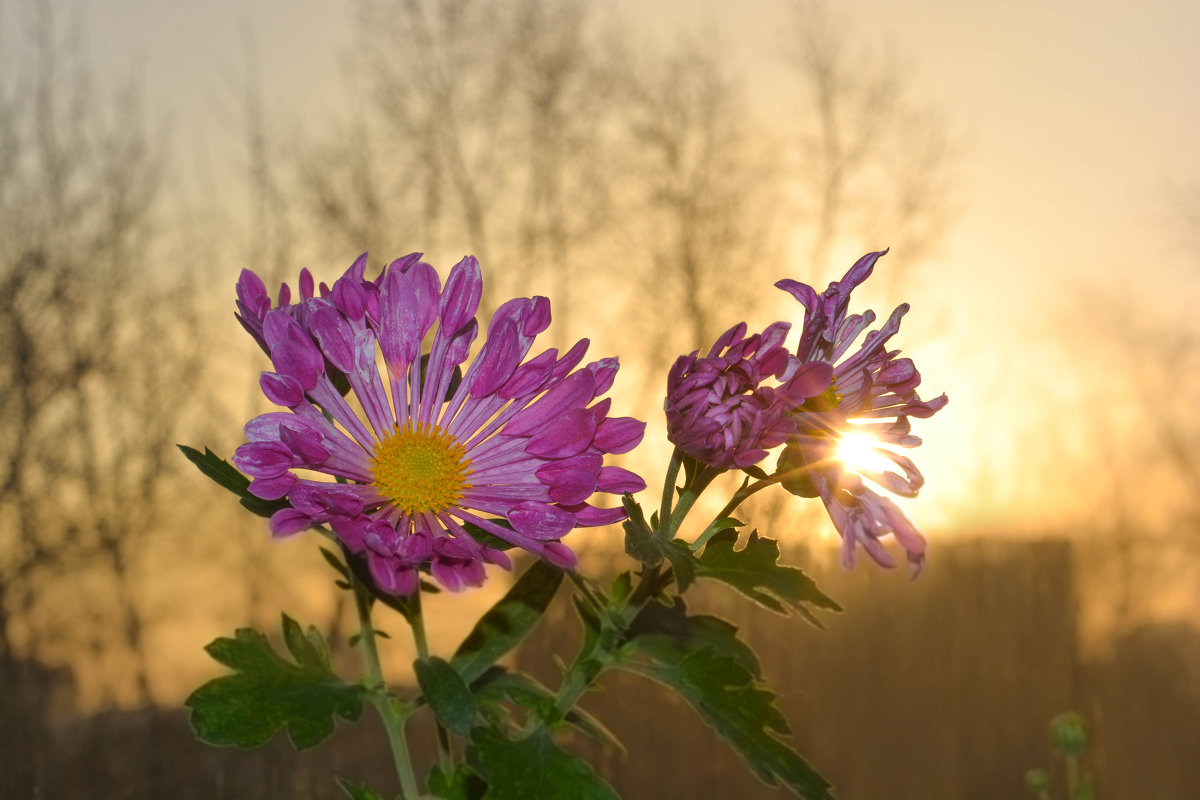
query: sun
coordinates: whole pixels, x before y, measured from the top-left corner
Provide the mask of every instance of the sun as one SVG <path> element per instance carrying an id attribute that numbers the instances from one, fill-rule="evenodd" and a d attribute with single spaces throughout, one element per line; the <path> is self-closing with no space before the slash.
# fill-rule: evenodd
<path id="1" fill-rule="evenodd" d="M 891 461 L 880 452 L 881 442 L 867 433 L 849 432 L 839 437 L 836 448 L 835 457 L 857 473 L 872 474 L 887 471 L 891 466 Z"/>

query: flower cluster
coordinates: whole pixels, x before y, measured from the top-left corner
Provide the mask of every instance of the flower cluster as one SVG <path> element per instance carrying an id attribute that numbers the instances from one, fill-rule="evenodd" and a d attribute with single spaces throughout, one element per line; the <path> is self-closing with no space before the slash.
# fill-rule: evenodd
<path id="1" fill-rule="evenodd" d="M 526 360 L 535 338 L 551 323 L 549 301 L 542 297 L 512 299 L 499 307 L 489 325 L 486 340 L 472 361 L 469 357 L 479 326 L 474 316 L 482 293 L 482 278 L 477 260 L 469 256 L 452 268 L 443 286 L 437 272 L 415 254 L 393 261 L 375 281 L 365 279 L 365 253 L 331 286 L 316 287 L 308 271 L 300 273 L 300 299 L 293 305 L 288 287 L 282 288 L 275 308 L 259 276 L 244 270 L 237 286 L 238 319 L 270 357 L 275 370 L 263 373 L 259 384 L 269 400 L 289 410 L 260 415 L 244 427 L 248 442 L 237 449 L 233 462 L 252 479 L 250 491 L 262 499 L 288 501 L 269 521 L 273 534 L 284 536 L 327 523 L 349 550 L 363 556 L 379 589 L 401 595 L 416 592 L 423 569 L 451 591 L 483 583 L 485 563 L 511 566 L 506 555 L 478 531 L 531 552 L 563 568 L 574 568 L 576 557 L 560 540 L 575 527 L 605 525 L 624 518 L 621 508 L 598 508 L 590 503 L 596 493 L 640 492 L 645 482 L 630 471 L 604 463 L 604 455 L 628 452 L 642 440 L 644 422 L 609 415 L 611 401 L 605 397 L 619 366 L 614 357 L 577 368 L 589 344 L 583 339 L 563 355 L 553 348 Z M 298 470 L 321 473 L 337 481 L 304 477 Z"/>
<path id="2" fill-rule="evenodd" d="M 883 444 L 914 448 L 922 441 L 911 434 L 910 418 L 929 418 L 949 402 L 945 394 L 925 402 L 916 393 L 922 379 L 911 358 L 898 358 L 899 351 L 886 348 L 910 306 L 899 305 L 880 329 L 868 332 L 854 353 L 847 355 L 860 334 L 876 320 L 873 311 L 847 315 L 851 291 L 869 277 L 882 251 L 867 254 L 857 261 L 840 281 L 834 282 L 820 295 L 811 286 L 792 280 L 781 280 L 775 285 L 795 297 L 806 308 L 797 357 L 806 363 L 822 362 L 835 365 L 829 392 L 815 402 L 810 401 L 796 414 L 797 429 L 781 458 L 781 468 L 797 468 L 796 477 L 783 485 L 798 494 L 821 498 L 843 539 L 843 563 L 852 567 L 856 545 L 860 544 L 879 565 L 893 566 L 894 562 L 879 540 L 889 532 L 899 542 L 914 573 L 921 569 L 926 541 L 895 504 L 868 487 L 861 478 L 866 477 L 896 495 L 915 497 L 924 480 L 911 460 Z M 875 455 L 892 462 L 904 473 L 867 468 L 838 457 L 839 442 L 848 435 L 867 436 L 879 443 L 872 449 Z"/>
<path id="3" fill-rule="evenodd" d="M 761 461 L 770 449 L 786 442 L 797 426 L 790 411 L 827 390 L 834 370 L 820 361 L 803 365 L 782 346 L 791 326 L 779 321 L 760 333 L 745 338 L 747 327 L 743 321 L 722 335 L 704 358 L 696 351 L 677 360 L 669 374 L 665 408 L 669 440 L 690 456 L 706 464 L 723 469 L 749 467 Z M 779 380 L 778 386 L 763 385 L 767 377 Z"/>
<path id="4" fill-rule="evenodd" d="M 781 280 L 775 285 L 798 299 L 806 311 L 796 353 L 783 352 L 780 342 L 788 327 L 777 322 L 761 334 L 744 339 L 745 325 L 738 326 L 719 340 L 707 358 L 682 357 L 669 377 L 667 407 L 670 438 L 687 453 L 714 467 L 746 467 L 761 461 L 772 447 L 785 443 L 775 477 L 793 494 L 821 498 L 843 540 L 842 558 L 846 567 L 852 566 L 858 544 L 879 564 L 892 567 L 895 562 L 879 540 L 890 533 L 900 543 L 914 572 L 923 565 L 925 540 L 899 509 L 864 483 L 864 477 L 897 495 L 915 496 L 924 480 L 912 461 L 890 447 L 916 448 L 922 441 L 910 433 L 910 417 L 927 418 L 946 405 L 946 395 L 924 402 L 916 392 L 922 378 L 911 360 L 886 347 L 909 306 L 899 305 L 880 329 L 868 332 L 854 351 L 854 344 L 875 319 L 875 313 L 847 314 L 851 291 L 869 277 L 883 251 L 867 254 L 823 293 L 795 280 Z M 849 437 L 870 438 L 874 454 L 899 468 L 899 472 L 851 463 L 838 450 Z M 763 386 L 762 381 L 773 376 L 784 382 L 778 387 Z"/>

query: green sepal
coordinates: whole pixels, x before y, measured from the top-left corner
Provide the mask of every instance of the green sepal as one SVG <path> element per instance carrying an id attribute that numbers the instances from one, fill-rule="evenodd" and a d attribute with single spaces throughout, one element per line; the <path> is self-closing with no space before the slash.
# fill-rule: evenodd
<path id="1" fill-rule="evenodd" d="M 815 498 L 820 496 L 820 492 L 812 478 L 812 470 L 803 454 L 803 449 L 794 443 L 789 443 L 782 449 L 777 463 L 776 474 L 784 475 L 779 483 L 785 490 L 794 495 L 806 498 Z"/>
<path id="2" fill-rule="evenodd" d="M 335 776 L 335 782 L 351 800 L 384 800 L 384 797 L 376 791 L 363 783 Z"/>
<path id="3" fill-rule="evenodd" d="M 682 639 L 659 635 L 635 637 L 623 651 L 624 659 L 619 667 L 655 680 L 674 690 L 692 706 L 712 728 L 735 749 L 755 774 L 768 785 L 783 784 L 805 800 L 833 800 L 830 784 L 780 737 L 791 733 L 786 720 L 774 703 L 774 697 L 740 659 L 707 646 L 692 650 Z"/>
<path id="4" fill-rule="evenodd" d="M 344 580 L 338 582 L 340 586 L 348 589 L 352 587 L 346 582 L 351 578 L 349 570 L 339 557 L 329 550 L 324 547 L 318 547 L 319 551 L 324 559 Z"/>
<path id="5" fill-rule="evenodd" d="M 539 729 L 525 738 L 514 740 L 492 727 L 478 727 L 472 733 L 466 755 L 467 765 L 489 785 L 483 800 L 616 800 L 618 796 L 611 786 L 596 774 L 586 761 L 561 749 L 545 729 Z"/>
<path id="6" fill-rule="evenodd" d="M 769 477 L 767 473 L 761 467 L 754 465 L 742 468 L 743 472 L 744 472 L 758 480 L 767 480 Z"/>
<path id="7" fill-rule="evenodd" d="M 277 654 L 263 634 L 249 627 L 237 630 L 234 638 L 217 638 L 205 648 L 216 661 L 234 669 L 236 673 L 209 681 L 191 694 L 183 704 L 191 710 L 191 724 L 199 739 L 216 746 L 256 747 L 266 742 L 281 728 L 286 728 L 289 738 L 297 749 L 312 748 L 333 734 L 336 716 L 346 720 L 357 720 L 361 714 L 366 687 L 343 682 L 331 669 L 328 648 L 319 632 L 311 627 L 304 633 L 294 620 L 284 614 L 282 623 L 285 645 L 295 661 L 290 661 Z"/>
<path id="8" fill-rule="evenodd" d="M 267 501 L 250 494 L 248 488 L 250 481 L 234 467 L 207 448 L 201 453 L 195 449 L 185 445 L 177 445 L 184 455 L 206 475 L 216 483 L 239 497 L 239 503 L 258 516 L 269 517 L 278 510 L 289 507 L 286 500 Z"/>
<path id="9" fill-rule="evenodd" d="M 418 659 L 414 663 L 414 671 L 424 698 L 442 725 L 451 731 L 465 737 L 474 725 L 476 716 L 476 702 L 471 690 L 457 671 L 446 661 L 436 656 Z"/>
<path id="10" fill-rule="evenodd" d="M 519 644 L 533 629 L 542 617 L 562 582 L 563 571 L 538 559 L 528 568 L 501 599 L 481 618 L 456 651 L 450 662 L 465 682 L 470 683 L 480 676 L 500 658 Z"/>
<path id="11" fill-rule="evenodd" d="M 779 564 L 780 550 L 775 540 L 758 536 L 757 531 L 751 533 L 742 549 L 734 549 L 739 535 L 735 530 L 727 529 L 713 535 L 700 556 L 696 568 L 698 577 L 721 581 L 767 609 L 786 616 L 793 610 L 818 627 L 823 627 L 808 606 L 830 611 L 841 611 L 841 607 L 832 599 L 819 590 L 814 581 L 799 568 Z"/>
<path id="12" fill-rule="evenodd" d="M 626 534 L 625 543 L 626 553 L 649 567 L 657 565 L 665 558 L 671 565 L 678 591 L 684 592 L 695 579 L 696 558 L 686 543 L 678 539 L 669 539 L 647 524 L 642 507 L 627 493 L 621 501 L 628 516 L 622 526 Z"/>

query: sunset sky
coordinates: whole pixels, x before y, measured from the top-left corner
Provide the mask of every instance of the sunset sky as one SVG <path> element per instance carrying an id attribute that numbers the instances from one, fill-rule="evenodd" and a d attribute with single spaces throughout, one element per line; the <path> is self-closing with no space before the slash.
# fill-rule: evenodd
<path id="1" fill-rule="evenodd" d="M 1075 347 L 1076 338 L 1090 335 L 1084 289 L 1120 299 L 1121 312 L 1133 327 L 1189 317 L 1200 292 L 1186 219 L 1200 176 L 1200 4 L 1186 0 L 1152 3 L 1070 0 L 965 3 L 856 1 L 839 4 L 853 39 L 892 42 L 911 70 L 910 93 L 944 113 L 964 149 L 956 171 L 956 222 L 928 268 L 902 297 L 878 298 L 877 303 L 911 302 L 917 310 L 900 345 L 920 356 L 929 389 L 948 391 L 953 401 L 937 425 L 928 426 L 922 460 L 929 480 L 923 514 L 938 522 L 962 504 L 961 475 L 974 474 L 991 489 L 982 516 L 1003 517 L 1030 492 L 1056 496 L 1078 484 L 1077 467 L 1093 459 L 1088 430 L 1061 416 L 1108 381 Z M 185 3 L 121 0 L 92 4 L 76 0 L 59 7 L 83 8 L 89 53 L 100 86 L 142 73 L 152 117 L 166 117 L 183 203 L 214 191 L 234 209 L 246 199 L 237 171 L 240 144 L 230 119 L 236 86 L 246 72 L 247 41 L 255 42 L 271 129 L 286 145 L 289 131 L 310 131 L 347 112 L 344 66 L 352 43 L 349 4 L 307 0 L 285 3 L 226 1 Z M 619 3 L 624 19 L 645 35 L 644 47 L 670 41 L 681 31 L 716 30 L 736 74 L 747 79 L 764 120 L 787 112 L 782 67 L 784 3 L 780 0 Z M 1057 420 L 1051 460 L 1034 461 L 1026 450 L 1048 414 Z M 6 63 L 22 56 L 13 46 L 21 3 L 1 5 Z M 838 276 L 808 274 L 798 255 L 787 274 L 819 285 Z M 844 252 L 837 258 L 847 264 L 859 254 Z"/>
<path id="2" fill-rule="evenodd" d="M 933 538 L 962 528 L 1054 533 L 1102 514 L 1114 484 L 1131 475 L 1157 494 L 1136 498 L 1135 509 L 1153 523 L 1187 498 L 1165 464 L 1139 441 L 1161 379 L 1161 350 L 1140 351 L 1130 344 L 1174 327 L 1196 336 L 1200 281 L 1195 250 L 1200 238 L 1200 1 L 1172 0 L 1150 3 L 1086 0 L 952 2 L 851 0 L 838 4 L 852 42 L 890 42 L 906 61 L 910 96 L 944 115 L 962 148 L 954 174 L 956 216 L 947 236 L 922 270 L 892 295 L 861 293 L 882 316 L 901 301 L 914 306 L 896 342 L 921 365 L 926 397 L 948 392 L 951 404 L 934 419 L 914 425 L 926 443 L 914 456 L 928 481 L 919 498 L 903 507 Z M 268 126 L 282 147 L 355 111 L 346 89 L 348 52 L 354 43 L 351 4 L 327 0 L 163 2 L 159 0 L 67 0 L 54 4 L 63 19 L 81 10 L 90 73 L 104 91 L 140 74 L 150 120 L 165 120 L 172 167 L 165 199 L 172 214 L 210 202 L 240 222 L 249 218 L 236 104 L 251 45 L 257 53 Z M 615 5 L 641 47 L 666 47 L 680 32 L 715 31 L 734 75 L 745 80 L 763 125 L 783 128 L 791 111 L 783 59 L 786 0 L 620 2 Z M 10 70 L 25 57 L 23 1 L 0 0 L 0 69 Z M 842 273 L 812 274 L 799 247 L 778 274 L 822 286 Z M 232 286 L 242 263 L 230 263 L 224 271 L 225 303 L 216 314 L 234 337 Z M 841 248 L 834 255 L 842 270 L 861 254 Z M 179 630 L 179 650 L 191 652 L 196 632 Z M 309 266 L 326 278 L 350 262 L 341 263 Z M 254 373 L 244 373 L 239 397 L 254 391 Z M 778 313 L 799 316 L 794 303 L 781 296 Z M 878 269 L 905 257 L 893 251 Z M 654 493 L 660 474 L 648 477 Z"/>

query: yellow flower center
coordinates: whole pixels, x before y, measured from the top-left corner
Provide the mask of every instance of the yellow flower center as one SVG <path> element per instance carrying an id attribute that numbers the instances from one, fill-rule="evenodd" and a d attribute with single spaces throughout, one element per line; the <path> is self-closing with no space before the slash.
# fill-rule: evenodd
<path id="1" fill-rule="evenodd" d="M 408 514 L 429 511 L 440 511 L 459 503 L 465 490 L 470 489 L 471 461 L 465 458 L 466 450 L 456 439 L 436 425 L 419 424 L 415 428 L 411 419 L 404 427 L 396 426 L 393 432 L 374 446 L 371 463 L 373 485 L 399 509 Z"/>

